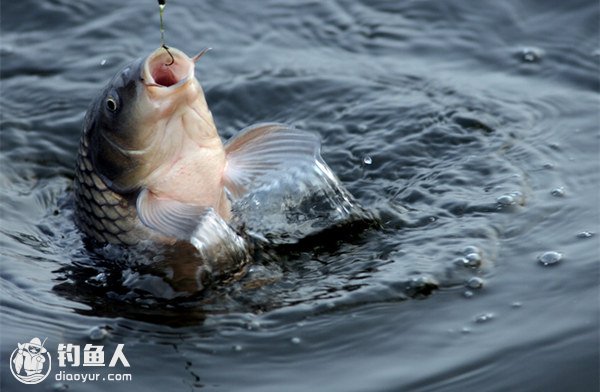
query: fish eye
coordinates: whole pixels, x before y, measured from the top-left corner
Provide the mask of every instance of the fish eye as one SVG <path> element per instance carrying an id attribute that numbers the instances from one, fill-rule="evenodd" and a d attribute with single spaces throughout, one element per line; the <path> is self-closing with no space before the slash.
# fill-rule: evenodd
<path id="1" fill-rule="evenodd" d="M 116 112 L 118 105 L 116 99 L 111 96 L 109 96 L 106 101 L 106 106 L 108 110 L 112 112 Z"/>

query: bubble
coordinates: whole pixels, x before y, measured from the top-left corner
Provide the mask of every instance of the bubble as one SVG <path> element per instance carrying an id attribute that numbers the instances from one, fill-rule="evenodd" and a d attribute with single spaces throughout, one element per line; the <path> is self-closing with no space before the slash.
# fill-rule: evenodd
<path id="1" fill-rule="evenodd" d="M 522 61 L 528 63 L 535 63 L 541 61 L 541 59 L 543 55 L 544 54 L 542 49 L 537 48 L 533 47 L 525 47 L 520 49 L 518 56 L 521 60 Z"/>
<path id="2" fill-rule="evenodd" d="M 296 345 L 301 343 L 301 339 L 298 337 L 294 337 L 290 339 L 291 343 Z"/>
<path id="3" fill-rule="evenodd" d="M 521 193 L 517 191 L 513 192 L 512 192 L 499 196 L 496 200 L 496 202 L 501 206 L 509 206 L 519 204 L 523 204 L 523 198 Z"/>
<path id="4" fill-rule="evenodd" d="M 465 256 L 469 266 L 473 267 L 478 266 L 481 264 L 481 255 L 478 253 L 470 253 Z"/>
<path id="5" fill-rule="evenodd" d="M 259 321 L 255 320 L 252 320 L 246 324 L 246 328 L 249 330 L 256 330 L 260 329 L 261 325 Z"/>
<path id="6" fill-rule="evenodd" d="M 232 347 L 233 351 L 239 352 L 243 350 L 241 349 L 243 349 L 241 345 L 235 345 Z"/>
<path id="7" fill-rule="evenodd" d="M 406 289 L 411 296 L 420 296 L 418 295 L 426 296 L 430 295 L 434 290 L 438 289 L 439 283 L 436 279 L 430 276 L 422 275 L 424 276 L 414 277 L 407 283 Z"/>
<path id="8" fill-rule="evenodd" d="M 513 205 L 515 204 L 514 198 L 510 195 L 503 195 L 499 197 L 496 200 L 498 203 L 504 206 Z"/>
<path id="9" fill-rule="evenodd" d="M 475 318 L 475 322 L 478 323 L 482 323 L 487 322 L 493 319 L 494 318 L 494 314 L 492 313 L 485 313 L 480 315 L 479 315 Z"/>
<path id="10" fill-rule="evenodd" d="M 584 239 L 593 237 L 594 233 L 586 231 L 584 231 L 577 234 L 577 238 L 579 238 Z"/>
<path id="11" fill-rule="evenodd" d="M 468 246 L 463 249 L 463 253 L 466 255 L 467 254 L 475 253 L 480 254 L 481 252 L 479 248 L 475 246 Z"/>
<path id="12" fill-rule="evenodd" d="M 101 327 L 97 326 L 95 327 L 94 327 L 90 330 L 88 335 L 91 340 L 95 341 L 99 341 L 104 339 L 109 333 L 106 327 Z"/>
<path id="13" fill-rule="evenodd" d="M 472 253 L 467 256 L 471 256 L 470 258 L 464 257 L 460 257 L 454 260 L 454 265 L 470 268 L 476 268 L 480 265 L 481 261 L 481 259 L 478 254 L 474 253 Z"/>
<path id="14" fill-rule="evenodd" d="M 482 288 L 484 283 L 483 279 L 482 279 L 478 277 L 472 277 L 467 281 L 466 286 L 470 289 L 478 289 Z"/>
<path id="15" fill-rule="evenodd" d="M 107 60 L 106 59 L 102 59 L 100 63 L 101 66 L 104 66 L 107 62 Z"/>
<path id="16" fill-rule="evenodd" d="M 373 162 L 371 157 L 367 155 L 368 156 L 363 157 L 362 161 L 363 163 L 363 164 L 367 165 L 371 165 L 372 163 Z"/>
<path id="17" fill-rule="evenodd" d="M 564 197 L 565 195 L 565 191 L 564 187 L 557 187 L 551 191 L 552 196 L 559 197 Z"/>
<path id="18" fill-rule="evenodd" d="M 554 251 L 548 251 L 538 256 L 538 260 L 542 265 L 547 266 L 555 265 L 556 264 L 561 260 L 563 256 L 561 253 Z"/>

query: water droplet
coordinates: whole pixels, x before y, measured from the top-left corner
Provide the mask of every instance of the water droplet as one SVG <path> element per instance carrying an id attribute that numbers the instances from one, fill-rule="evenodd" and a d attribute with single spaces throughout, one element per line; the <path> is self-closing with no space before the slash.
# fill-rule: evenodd
<path id="1" fill-rule="evenodd" d="M 514 197 L 511 195 L 507 195 L 509 194 L 500 196 L 496 199 L 497 203 L 504 206 L 513 205 L 515 204 Z"/>
<path id="2" fill-rule="evenodd" d="M 586 231 L 584 231 L 577 234 L 577 238 L 579 238 L 584 239 L 593 237 L 594 233 Z"/>
<path id="3" fill-rule="evenodd" d="M 475 318 L 475 322 L 478 323 L 482 323 L 487 322 L 493 319 L 494 318 L 494 314 L 492 313 L 485 313 L 480 315 L 479 315 Z"/>
<path id="4" fill-rule="evenodd" d="M 257 320 L 252 320 L 246 324 L 246 328 L 249 330 L 257 330 L 261 328 L 260 322 L 256 321 Z"/>
<path id="5" fill-rule="evenodd" d="M 472 277 L 467 281 L 466 286 L 467 287 L 470 289 L 478 289 L 482 288 L 484 283 L 483 279 L 482 279 L 478 277 Z"/>
<path id="6" fill-rule="evenodd" d="M 563 255 L 561 253 L 554 251 L 548 251 L 538 256 L 538 260 L 541 264 L 545 266 L 549 266 L 557 264 L 562 258 Z"/>
<path id="7" fill-rule="evenodd" d="M 500 196 L 496 199 L 497 203 L 501 206 L 506 206 L 515 205 L 517 204 L 522 205 L 524 201 L 522 194 L 518 191 L 514 191 L 516 192 L 511 192 Z"/>
<path id="8" fill-rule="evenodd" d="M 461 257 L 454 260 L 454 264 L 458 266 L 470 268 L 477 268 L 480 264 L 481 260 L 478 254 L 474 253 L 472 253 L 467 256 L 471 255 L 470 259 L 466 257 Z M 478 257 L 476 257 L 472 255 L 476 255 Z"/>
<path id="9" fill-rule="evenodd" d="M 480 264 L 481 262 L 481 257 L 479 253 L 470 253 L 465 256 L 465 257 L 468 262 L 470 266 L 476 266 Z"/>
<path id="10" fill-rule="evenodd" d="M 63 383 L 55 383 L 52 388 L 52 390 L 58 392 L 67 391 L 69 388 L 67 384 Z"/>
<path id="11" fill-rule="evenodd" d="M 372 158 L 369 156 L 364 156 L 362 162 L 366 165 L 371 165 L 372 163 Z"/>
<path id="12" fill-rule="evenodd" d="M 541 59 L 543 55 L 543 50 L 538 48 L 532 47 L 523 47 L 519 52 L 519 56 L 520 58 L 523 62 L 532 63 L 541 61 Z"/>
<path id="13" fill-rule="evenodd" d="M 91 329 L 88 334 L 90 339 L 94 341 L 98 341 L 104 339 L 109 333 L 106 327 L 100 327 L 96 326 Z"/>
<path id="14" fill-rule="evenodd" d="M 100 63 L 101 66 L 104 66 L 107 62 L 107 60 L 106 59 L 102 59 Z"/>
<path id="15" fill-rule="evenodd" d="M 556 197 L 563 197 L 565 196 L 565 192 L 564 187 L 560 187 L 553 189 L 551 192 L 552 195 Z"/>
<path id="16" fill-rule="evenodd" d="M 480 254 L 481 254 L 481 252 L 479 248 L 475 246 L 468 246 L 463 249 L 463 252 L 465 255 L 473 253 Z"/>
<path id="17" fill-rule="evenodd" d="M 296 345 L 301 343 L 301 339 L 298 337 L 294 337 L 291 339 L 291 343 L 293 344 L 297 344 Z"/>

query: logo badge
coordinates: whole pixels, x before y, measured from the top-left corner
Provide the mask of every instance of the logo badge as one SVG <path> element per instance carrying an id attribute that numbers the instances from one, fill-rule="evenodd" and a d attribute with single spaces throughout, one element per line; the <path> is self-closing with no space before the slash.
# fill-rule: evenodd
<path id="1" fill-rule="evenodd" d="M 44 348 L 44 344 L 47 338 L 42 343 L 39 338 L 35 337 L 28 343 L 18 343 L 10 358 L 10 368 L 13 375 L 17 380 L 25 384 L 36 384 L 44 380 L 49 374 L 51 370 L 51 358 L 49 352 Z"/>

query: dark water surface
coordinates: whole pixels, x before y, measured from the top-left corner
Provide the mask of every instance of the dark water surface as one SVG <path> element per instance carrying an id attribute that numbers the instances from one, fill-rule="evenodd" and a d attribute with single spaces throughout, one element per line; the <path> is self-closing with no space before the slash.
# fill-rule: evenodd
<path id="1" fill-rule="evenodd" d="M 30 390 L 138 391 L 144 390 L 345 391 L 597 391 L 599 387 L 599 285 L 600 5 L 595 1 L 218 1 L 171 1 L 166 8 L 167 43 L 192 54 L 207 46 L 214 48 L 196 67 L 222 137 L 227 138 L 248 124 L 274 120 L 317 132 L 323 137 L 323 157 L 359 202 L 377 216 L 382 227 L 345 226 L 318 234 L 296 245 L 277 247 L 259 256 L 248 278 L 196 295 L 183 294 L 173 276 L 159 276 L 127 263 L 115 267 L 101 255 L 86 250 L 72 221 L 71 182 L 81 123 L 88 103 L 122 65 L 155 49 L 159 40 L 156 1 L 1 1 L 1 240 L 1 379 L 3 391 Z M 54 356 L 51 377 L 37 386 L 20 385 L 10 373 L 9 358 L 16 345 L 35 337 L 48 338 L 46 345 L 55 356 L 58 343 L 103 344 L 109 354 L 123 342 L 133 378 L 131 382 L 57 382 L 52 378 L 59 369 Z M 62 370 L 91 374 L 98 369 L 81 367 Z M 171 265 L 175 275 L 185 274 L 186 266 Z"/>

